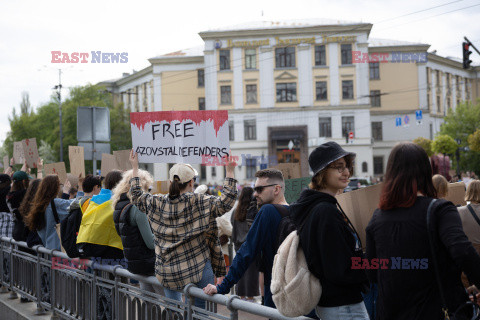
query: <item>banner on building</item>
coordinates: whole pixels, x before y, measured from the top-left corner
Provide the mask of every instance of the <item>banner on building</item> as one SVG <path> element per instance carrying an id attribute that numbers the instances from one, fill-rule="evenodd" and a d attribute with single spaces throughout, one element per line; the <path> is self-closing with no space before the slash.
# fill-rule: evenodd
<path id="1" fill-rule="evenodd" d="M 230 150 L 229 141 L 228 110 L 218 111 L 171 111 L 149 112 L 136 112 L 130 114 L 133 149 L 138 153 L 139 163 L 184 163 L 199 164 L 214 159 L 220 163 L 221 158 L 227 156 Z"/>
<path id="2" fill-rule="evenodd" d="M 39 157 L 36 140 L 36 138 L 32 138 L 30 139 L 26 139 L 22 140 L 23 155 L 24 155 L 26 161 L 29 168 L 36 168 Z"/>
<path id="3" fill-rule="evenodd" d="M 54 174 L 58 175 L 60 182 L 60 184 L 64 184 L 67 178 L 66 168 L 64 162 L 59 162 L 57 163 L 45 164 L 44 168 L 45 172 L 46 175 L 53 174 Z"/>

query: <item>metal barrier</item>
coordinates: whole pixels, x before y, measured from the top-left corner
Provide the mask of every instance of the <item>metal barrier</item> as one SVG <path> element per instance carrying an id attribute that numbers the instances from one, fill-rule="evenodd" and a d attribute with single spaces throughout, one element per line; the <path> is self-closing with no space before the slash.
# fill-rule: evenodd
<path id="1" fill-rule="evenodd" d="M 237 320 L 239 311 L 267 318 L 284 320 L 291 319 L 310 319 L 305 317 L 289 318 L 282 316 L 278 310 L 241 300 L 235 295 L 229 297 L 222 295 L 211 296 L 204 294 L 202 289 L 190 284 L 184 288 L 185 302 L 172 300 L 153 292 L 148 292 L 129 283 L 131 279 L 159 286 L 155 277 L 145 277 L 131 273 L 119 265 L 113 266 L 100 264 L 88 260 L 84 266 L 80 266 L 80 260 L 70 258 L 62 252 L 47 249 L 42 246 L 34 246 L 29 252 L 25 242 L 19 242 L 7 237 L 1 237 L 0 250 L 0 282 L 4 290 L 9 289 L 11 297 L 15 298 L 17 293 L 37 303 L 36 314 L 43 314 L 46 309 L 53 313 L 52 318 L 70 319 L 127 320 L 143 320 L 164 319 L 185 320 L 202 319 Z M 197 308 L 193 303 L 195 298 L 206 300 L 206 309 Z M 231 313 L 227 316 L 217 313 L 217 305 L 226 306 Z"/>

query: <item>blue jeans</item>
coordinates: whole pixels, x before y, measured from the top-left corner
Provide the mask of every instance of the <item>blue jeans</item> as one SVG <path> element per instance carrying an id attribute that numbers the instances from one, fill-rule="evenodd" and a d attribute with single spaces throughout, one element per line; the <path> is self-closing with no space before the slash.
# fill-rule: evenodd
<path id="1" fill-rule="evenodd" d="M 209 284 L 214 284 L 214 276 L 213 271 L 210 260 L 208 260 L 205 266 L 203 271 L 201 280 L 194 284 L 198 287 L 202 289 Z M 182 293 L 170 289 L 164 288 L 165 294 L 166 297 L 174 300 L 181 301 L 182 299 Z M 195 298 L 194 305 L 199 308 L 205 309 L 205 300 L 197 298 Z"/>
<path id="2" fill-rule="evenodd" d="M 355 304 L 341 306 L 335 307 L 319 307 L 317 306 L 315 310 L 318 317 L 322 320 L 369 320 L 369 316 L 366 309 L 363 300 L 362 302 Z"/>

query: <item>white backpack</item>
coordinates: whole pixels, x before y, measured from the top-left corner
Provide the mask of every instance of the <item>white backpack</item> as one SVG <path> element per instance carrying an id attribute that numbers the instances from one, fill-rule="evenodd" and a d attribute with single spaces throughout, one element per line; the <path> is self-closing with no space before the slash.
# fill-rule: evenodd
<path id="1" fill-rule="evenodd" d="M 287 238 L 281 244 L 275 256 L 272 271 L 271 290 L 273 300 L 278 310 L 284 315 L 288 317 L 295 317 L 305 315 L 311 312 L 317 305 L 320 299 L 322 291 L 320 281 L 309 271 L 305 256 L 300 244 L 300 240 L 296 230 L 289 234 Z"/>

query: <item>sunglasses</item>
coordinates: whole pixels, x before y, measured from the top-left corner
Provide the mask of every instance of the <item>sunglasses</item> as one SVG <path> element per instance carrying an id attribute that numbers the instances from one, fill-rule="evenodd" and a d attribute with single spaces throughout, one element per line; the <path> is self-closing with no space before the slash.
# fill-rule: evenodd
<path id="1" fill-rule="evenodd" d="M 271 185 L 259 186 L 253 188 L 256 193 L 259 194 L 263 192 L 264 188 L 272 186 L 275 186 L 279 184 L 269 184 Z"/>

